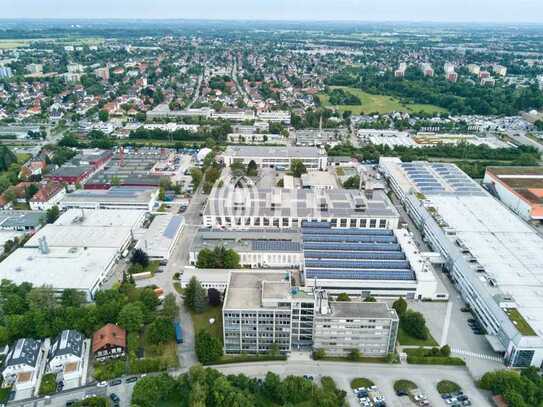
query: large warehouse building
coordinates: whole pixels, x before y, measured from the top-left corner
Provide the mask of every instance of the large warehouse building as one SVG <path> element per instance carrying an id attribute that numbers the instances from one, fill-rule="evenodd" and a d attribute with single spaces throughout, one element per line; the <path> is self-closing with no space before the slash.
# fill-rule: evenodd
<path id="1" fill-rule="evenodd" d="M 271 167 L 282 170 L 286 170 L 290 167 L 293 160 L 300 160 L 305 166 L 308 171 L 315 170 L 326 170 L 327 166 L 327 156 L 323 151 L 315 147 L 300 147 L 286 146 L 282 147 L 250 146 L 228 146 L 223 156 L 225 165 L 229 166 L 235 162 L 240 162 L 246 165 L 253 160 L 258 167 Z"/>
<path id="2" fill-rule="evenodd" d="M 409 214 L 421 230 L 426 241 L 446 259 L 445 265 L 463 298 L 486 329 L 488 342 L 498 352 L 502 352 L 506 364 L 514 367 L 541 366 L 543 361 L 543 260 L 543 238 L 531 227 L 483 189 L 457 167 L 451 164 L 420 162 L 403 163 L 397 158 L 381 157 L 380 166 L 392 189 L 398 196 Z"/>
<path id="3" fill-rule="evenodd" d="M 439 285 L 428 260 L 420 254 L 407 229 L 385 230 L 357 229 L 351 228 L 332 228 L 328 222 L 305 222 L 303 226 L 304 276 L 306 286 L 322 288 L 333 294 L 344 292 L 364 298 L 368 296 L 393 297 L 402 296 L 409 299 L 429 299 L 444 300 L 448 299 L 447 291 Z"/>
<path id="4" fill-rule="evenodd" d="M 488 190 L 496 196 L 508 207 L 526 221 L 543 221 L 543 167 L 487 167 L 484 179 L 484 183 Z"/>
<path id="5" fill-rule="evenodd" d="M 326 190 L 317 190 L 274 188 L 238 188 L 229 184 L 219 188 L 213 188 L 203 213 L 203 222 L 205 226 L 217 228 L 284 228 L 288 229 L 300 227 L 302 221 L 329 221 L 335 227 L 341 227 L 381 229 L 392 229 L 398 226 L 399 214 L 383 191 L 378 191 L 368 194 L 363 191 L 346 189 Z"/>

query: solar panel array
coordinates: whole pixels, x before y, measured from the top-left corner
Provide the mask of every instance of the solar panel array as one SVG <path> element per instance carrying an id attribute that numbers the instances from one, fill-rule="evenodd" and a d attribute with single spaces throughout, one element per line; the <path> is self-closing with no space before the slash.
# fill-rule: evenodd
<path id="1" fill-rule="evenodd" d="M 305 278 L 372 280 L 415 280 L 415 275 L 399 245 L 395 236 L 391 230 L 343 228 L 331 228 L 327 222 L 319 222 L 319 226 L 307 227 L 305 223 L 302 228 L 305 271 Z"/>
<path id="2" fill-rule="evenodd" d="M 297 242 L 289 241 L 282 241 L 274 240 L 276 241 L 266 240 L 256 240 L 251 242 L 253 250 L 262 251 L 273 251 L 292 252 L 296 252 L 301 250 L 301 244 Z"/>
<path id="3" fill-rule="evenodd" d="M 445 188 L 443 186 L 436 177 L 432 174 L 428 168 L 421 164 L 409 163 L 402 163 L 401 166 L 409 178 L 417 187 L 422 193 L 430 193 L 445 192 Z"/>
<path id="4" fill-rule="evenodd" d="M 481 188 L 471 179 L 465 174 L 456 167 L 452 165 L 448 164 L 432 164 L 431 167 L 448 185 L 454 192 L 463 193 L 477 193 L 481 192 Z"/>

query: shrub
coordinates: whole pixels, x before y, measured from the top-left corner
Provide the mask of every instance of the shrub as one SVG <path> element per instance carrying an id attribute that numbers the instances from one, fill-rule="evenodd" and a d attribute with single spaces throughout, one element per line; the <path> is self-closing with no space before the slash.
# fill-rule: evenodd
<path id="1" fill-rule="evenodd" d="M 94 373 L 94 378 L 99 381 L 105 381 L 113 379 L 122 376 L 125 372 L 125 360 L 116 360 L 114 361 L 103 362 L 95 364 Z"/>
<path id="2" fill-rule="evenodd" d="M 461 388 L 457 383 L 447 380 L 443 380 L 437 383 L 437 390 L 440 394 L 451 393 L 462 390 L 461 389 Z"/>
<path id="3" fill-rule="evenodd" d="M 42 395 L 49 395 L 55 393 L 57 388 L 56 375 L 51 373 L 47 374 L 45 374 L 42 379 L 39 390 L 39 394 Z"/>
<path id="4" fill-rule="evenodd" d="M 326 357 L 326 353 L 324 349 L 315 349 L 313 352 L 313 359 L 316 360 L 324 359 Z"/>

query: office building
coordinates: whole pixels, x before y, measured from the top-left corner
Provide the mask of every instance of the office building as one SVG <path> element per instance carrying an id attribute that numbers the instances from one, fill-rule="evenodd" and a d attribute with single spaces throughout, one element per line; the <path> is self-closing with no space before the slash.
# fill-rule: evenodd
<path id="1" fill-rule="evenodd" d="M 315 170 L 326 170 L 327 164 L 327 157 L 324 152 L 315 147 L 297 147 L 287 146 L 283 147 L 245 146 L 229 146 L 223 155 L 226 166 L 230 166 L 233 162 L 240 162 L 247 165 L 249 162 L 254 161 L 258 167 L 272 167 L 278 169 L 286 170 L 290 167 L 293 160 L 300 160 L 305 166 L 308 171 Z"/>
<path id="2" fill-rule="evenodd" d="M 429 260 L 420 254 L 409 231 L 405 229 L 379 229 L 333 228 L 329 222 L 304 222 L 302 226 L 304 261 L 304 280 L 306 286 L 325 289 L 332 294 L 346 293 L 363 298 L 368 296 L 387 297 L 403 297 L 409 299 L 435 299 L 446 300 L 448 296 L 446 290 L 438 284 Z"/>
<path id="3" fill-rule="evenodd" d="M 327 356 L 346 357 L 355 349 L 366 357 L 384 357 L 395 350 L 399 322 L 399 318 L 394 309 L 390 308 L 387 303 L 352 302 L 345 302 L 329 301 L 325 290 L 316 290 L 315 295 L 316 296 L 314 318 L 313 345 L 315 349 L 324 350 Z"/>
<path id="4" fill-rule="evenodd" d="M 394 76 L 397 78 L 402 78 L 405 76 L 405 72 L 407 68 L 407 64 L 403 62 L 399 64 L 399 68 L 394 71 Z"/>
<path id="5" fill-rule="evenodd" d="M 287 229 L 300 227 L 303 220 L 329 221 L 334 227 L 350 228 L 394 229 L 398 226 L 399 214 L 383 191 L 375 191 L 368 193 L 358 190 L 341 189 L 329 190 L 324 189 L 310 190 L 306 189 L 266 188 L 239 188 L 228 183 L 222 187 L 213 189 L 210 194 L 205 208 L 203 212 L 203 223 L 206 227 L 239 229 L 256 228 L 280 228 Z"/>
<path id="6" fill-rule="evenodd" d="M 524 221 L 482 188 L 453 164 L 420 162 L 403 163 L 397 158 L 380 157 L 380 166 L 390 185 L 415 223 L 421 230 L 426 242 L 444 258 L 445 266 L 462 297 L 488 333 L 485 337 L 495 351 L 503 354 L 505 363 L 511 367 L 541 366 L 543 359 L 543 279 L 543 238 Z"/>
<path id="7" fill-rule="evenodd" d="M 497 197 L 508 207 L 519 216 L 526 221 L 543 221 L 543 167 L 487 167 L 484 178 L 483 183 L 491 193 Z"/>
<path id="8" fill-rule="evenodd" d="M 166 262 L 170 259 L 171 255 L 184 227 L 184 217 L 168 213 L 161 213 L 155 215 L 147 228 L 137 230 L 134 237 L 137 241 L 136 247 L 145 251 L 151 260 L 157 260 L 162 262 Z"/>
<path id="9" fill-rule="evenodd" d="M 291 119 L 291 115 L 289 111 L 270 111 L 266 112 L 259 112 L 257 115 L 258 120 L 275 123 L 282 123 L 290 125 Z"/>
<path id="10" fill-rule="evenodd" d="M 0 79 L 8 79 L 12 77 L 12 70 L 10 67 L 0 66 Z"/>
<path id="11" fill-rule="evenodd" d="M 230 276 L 224 300 L 223 315 L 224 352 L 228 354 L 251 353 L 266 353 L 276 346 L 280 352 L 287 353 L 294 349 L 299 349 L 312 346 L 314 299 L 313 293 L 303 291 L 290 285 L 290 274 L 283 272 L 232 272 Z"/>

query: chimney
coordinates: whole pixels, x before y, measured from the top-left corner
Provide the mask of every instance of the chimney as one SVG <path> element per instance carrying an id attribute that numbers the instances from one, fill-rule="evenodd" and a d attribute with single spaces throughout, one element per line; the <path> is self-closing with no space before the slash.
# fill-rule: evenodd
<path id="1" fill-rule="evenodd" d="M 39 248 L 41 253 L 44 254 L 48 254 L 49 252 L 47 241 L 45 236 L 43 236 L 38 239 Z"/>

